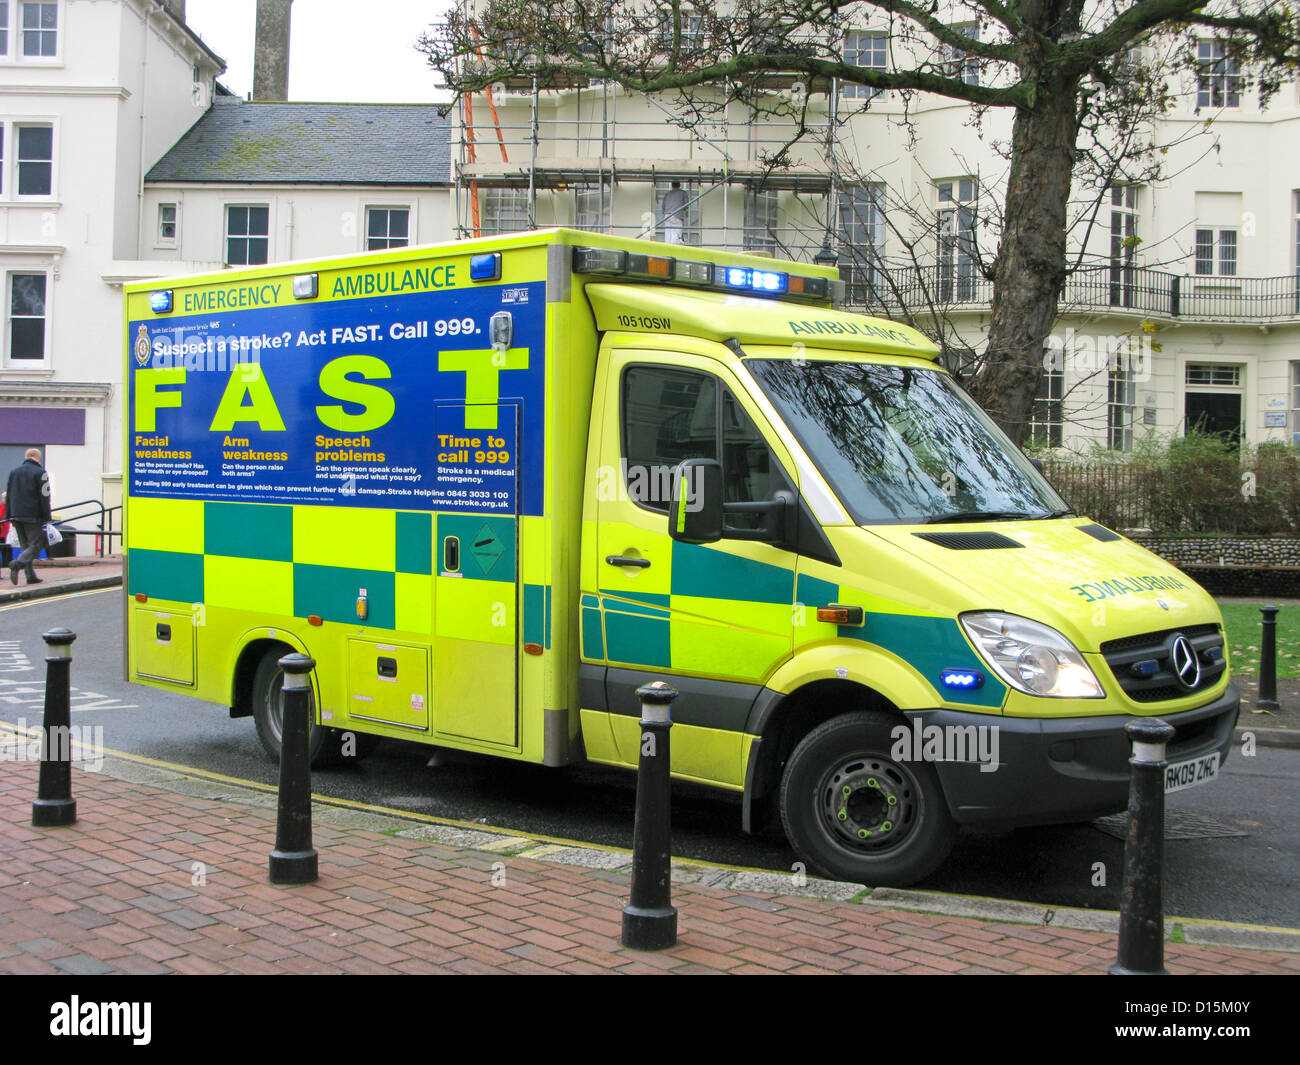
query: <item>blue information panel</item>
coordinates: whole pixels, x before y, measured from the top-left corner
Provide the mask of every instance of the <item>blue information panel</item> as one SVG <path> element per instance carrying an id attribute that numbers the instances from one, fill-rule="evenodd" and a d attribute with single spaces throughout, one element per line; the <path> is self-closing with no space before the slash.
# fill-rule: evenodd
<path id="1" fill-rule="evenodd" d="M 540 514 L 543 506 L 544 286 L 540 284 L 492 286 L 179 316 L 131 323 L 129 485 L 132 496 Z M 508 346 L 492 346 L 489 322 L 500 313 L 510 314 L 513 334 Z"/>

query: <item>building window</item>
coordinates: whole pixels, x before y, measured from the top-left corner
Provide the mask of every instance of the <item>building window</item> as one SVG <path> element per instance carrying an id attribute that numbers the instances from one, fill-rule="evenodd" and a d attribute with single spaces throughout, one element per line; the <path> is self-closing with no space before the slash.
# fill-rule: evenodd
<path id="1" fill-rule="evenodd" d="M 484 195 L 484 208 L 482 222 L 482 235 L 488 236 L 529 230 L 529 200 L 527 190 L 518 189 L 487 189 Z"/>
<path id="2" fill-rule="evenodd" d="M 226 206 L 226 262 L 230 265 L 254 265 L 267 263 L 269 250 L 269 208 L 265 206 Z"/>
<path id="3" fill-rule="evenodd" d="M 1110 305 L 1115 306 L 1133 307 L 1136 283 L 1136 249 L 1140 242 L 1137 233 L 1138 209 L 1138 191 L 1136 185 L 1121 185 L 1110 188 L 1111 213 L 1110 220 Z"/>
<path id="4" fill-rule="evenodd" d="M 1238 234 L 1235 229 L 1206 229 L 1195 230 L 1195 271 L 1196 275 L 1233 277 L 1237 275 Z"/>
<path id="5" fill-rule="evenodd" d="M 1197 101 L 1198 107 L 1235 108 L 1239 106 L 1241 83 L 1238 60 L 1226 54 L 1223 41 L 1199 41 L 1198 46 L 1198 86 Z"/>
<path id="6" fill-rule="evenodd" d="M 696 182 L 657 181 L 655 185 L 654 200 L 655 239 L 664 241 L 696 245 L 700 244 L 700 225 L 699 188 Z M 681 204 L 684 195 L 684 206 L 672 207 Z M 674 189 L 674 184 L 680 187 Z"/>
<path id="7" fill-rule="evenodd" d="M 1131 450 L 1133 445 L 1133 430 L 1136 401 L 1136 383 L 1131 369 L 1124 367 L 1112 368 L 1109 375 L 1107 415 L 1107 446 L 1116 450 Z"/>
<path id="8" fill-rule="evenodd" d="M 608 182 L 585 188 L 579 188 L 575 192 L 574 224 L 579 230 L 608 232 L 611 226 L 612 208 L 612 189 Z"/>
<path id="9" fill-rule="evenodd" d="M 975 207 L 978 189 L 976 178 L 961 178 L 937 183 L 937 241 L 938 261 L 937 294 L 940 302 L 968 302 L 975 298 L 976 265 L 975 260 Z"/>
<path id="10" fill-rule="evenodd" d="M 978 57 L 970 55 L 963 50 L 947 44 L 944 48 L 946 55 L 945 72 L 948 77 L 957 78 L 968 85 L 980 85 L 980 61 Z M 972 40 L 979 40 L 978 26 L 974 23 L 964 23 L 948 27 L 954 32 Z"/>
<path id="11" fill-rule="evenodd" d="M 16 127 L 16 146 L 17 192 L 18 196 L 50 196 L 52 192 L 53 128 L 48 125 L 27 125 Z"/>
<path id="12" fill-rule="evenodd" d="M 52 58 L 57 56 L 58 20 L 58 2 L 29 2 L 25 0 L 21 4 L 21 53 L 24 57 L 39 58 Z"/>
<path id="13" fill-rule="evenodd" d="M 367 207 L 367 250 L 378 250 L 409 246 L 409 207 Z"/>
<path id="14" fill-rule="evenodd" d="M 1291 412 L 1290 423 L 1292 434 L 1292 441 L 1295 446 L 1300 447 L 1300 362 L 1292 362 L 1291 367 Z"/>
<path id="15" fill-rule="evenodd" d="M 9 52 L 9 5 L 8 0 L 0 0 L 0 58 L 8 57 Z"/>
<path id="16" fill-rule="evenodd" d="M 684 53 L 700 46 L 703 40 L 705 29 L 705 20 L 703 14 L 694 14 L 684 8 L 681 12 L 680 25 L 681 29 L 680 48 Z M 669 53 L 673 47 L 674 25 L 671 9 L 666 9 L 658 29 L 657 38 L 657 47 L 660 52 Z"/>
<path id="17" fill-rule="evenodd" d="M 883 198 L 883 186 L 875 184 L 844 187 L 839 193 L 839 237 L 843 255 L 842 272 L 848 288 L 846 295 L 851 304 L 864 304 L 870 302 L 880 279 L 879 275 L 884 243 L 884 223 L 881 202 Z"/>
<path id="18" fill-rule="evenodd" d="M 7 293 L 6 354 L 9 361 L 39 362 L 46 358 L 46 306 L 47 276 L 43 273 L 11 273 L 8 278 Z"/>
<path id="19" fill-rule="evenodd" d="M 1031 444 L 1037 447 L 1057 448 L 1063 446 L 1064 426 L 1064 371 L 1059 369 L 1047 369 L 1042 374 L 1034 404 L 1031 412 L 1029 437 Z"/>
<path id="20" fill-rule="evenodd" d="M 862 32 L 854 31 L 846 34 L 843 56 L 843 62 L 874 70 L 885 70 L 887 66 L 887 35 L 882 32 Z M 841 86 L 841 93 L 843 97 L 870 99 L 881 94 L 881 90 L 859 84 L 848 83 Z"/>
<path id="21" fill-rule="evenodd" d="M 775 254 L 778 249 L 778 194 L 776 190 L 748 188 L 745 193 L 744 250 Z"/>
<path id="22" fill-rule="evenodd" d="M 1241 387 L 1241 366 L 1236 364 L 1200 364 L 1188 363 L 1185 370 L 1185 384 L 1193 386 Z"/>
<path id="23" fill-rule="evenodd" d="M 173 203 L 159 204 L 158 213 L 158 225 L 157 244 L 161 246 L 172 246 L 176 244 L 178 229 L 178 206 Z"/>

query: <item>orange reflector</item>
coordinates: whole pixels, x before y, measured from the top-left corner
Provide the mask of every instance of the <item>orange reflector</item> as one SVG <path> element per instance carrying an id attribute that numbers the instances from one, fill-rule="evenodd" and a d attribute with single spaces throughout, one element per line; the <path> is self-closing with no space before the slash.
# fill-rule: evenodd
<path id="1" fill-rule="evenodd" d="M 841 607 L 822 607 L 817 609 L 817 617 L 818 621 L 836 624 L 849 624 L 849 612 L 847 608 Z"/>
<path id="2" fill-rule="evenodd" d="M 673 261 L 671 258 L 650 256 L 647 259 L 646 271 L 649 275 L 667 278 L 672 276 Z"/>
<path id="3" fill-rule="evenodd" d="M 368 616 L 368 603 L 365 596 L 359 596 L 356 602 L 356 613 L 359 620 L 365 620 Z"/>
<path id="4" fill-rule="evenodd" d="M 543 648 L 541 644 L 531 642 L 523 644 L 523 649 L 526 654 L 536 656 L 540 656 L 543 652 Z"/>
<path id="5" fill-rule="evenodd" d="M 791 274 L 788 280 L 788 287 L 787 291 L 792 294 L 802 294 L 804 291 L 804 278 L 800 276 Z"/>
<path id="6" fill-rule="evenodd" d="M 322 617 L 317 615 L 310 615 L 307 619 L 309 625 L 316 626 L 320 626 L 324 623 Z"/>
<path id="7" fill-rule="evenodd" d="M 136 601 L 142 603 L 147 602 L 148 596 L 144 593 L 135 593 L 134 597 Z"/>

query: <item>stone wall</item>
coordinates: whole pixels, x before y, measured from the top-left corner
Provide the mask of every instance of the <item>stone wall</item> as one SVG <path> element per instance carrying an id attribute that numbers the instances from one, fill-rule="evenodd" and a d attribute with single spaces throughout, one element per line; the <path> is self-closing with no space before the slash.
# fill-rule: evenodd
<path id="1" fill-rule="evenodd" d="M 1276 537 L 1179 537 L 1131 536 L 1134 541 L 1181 569 L 1212 593 L 1223 595 L 1262 596 L 1300 598 L 1300 539 Z"/>

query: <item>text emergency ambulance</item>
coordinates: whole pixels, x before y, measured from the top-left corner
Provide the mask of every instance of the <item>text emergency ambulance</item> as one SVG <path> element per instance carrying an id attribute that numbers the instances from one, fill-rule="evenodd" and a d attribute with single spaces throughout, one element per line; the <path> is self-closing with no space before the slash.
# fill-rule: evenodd
<path id="1" fill-rule="evenodd" d="M 822 268 L 664 245 L 561 229 L 127 285 L 126 577 L 129 680 L 230 705 L 232 716 L 252 716 L 267 751 L 279 755 L 281 656 L 300 651 L 315 658 L 313 751 L 318 765 L 386 737 L 558 766 L 581 760 L 635 768 L 640 750 L 638 687 L 657 678 L 674 685 L 673 774 L 740 794 L 746 830 L 777 810 L 796 852 L 827 875 L 874 884 L 908 884 L 939 866 L 959 824 L 1004 826 L 1074 821 L 1122 810 L 1127 796 L 1130 716 L 1158 715 L 1173 725 L 1171 788 L 1212 778 L 1226 754 L 1238 710 L 1215 602 L 1182 573 L 1128 540 L 1074 513 L 936 362 L 937 348 L 910 327 L 832 309 L 833 273 Z"/>

